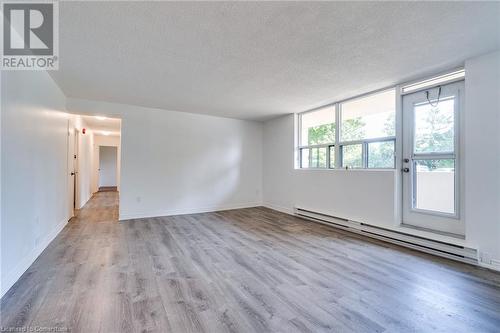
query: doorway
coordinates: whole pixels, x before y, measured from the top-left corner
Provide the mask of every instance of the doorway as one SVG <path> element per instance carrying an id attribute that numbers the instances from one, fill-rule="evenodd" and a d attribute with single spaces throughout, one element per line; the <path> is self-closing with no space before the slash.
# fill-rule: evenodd
<path id="1" fill-rule="evenodd" d="M 116 146 L 99 146 L 99 180 L 98 184 L 99 188 L 99 191 L 116 191 L 118 186 L 117 175 L 117 171 L 118 165 L 117 160 L 118 150 Z"/>
<path id="2" fill-rule="evenodd" d="M 78 173 L 79 161 L 78 163 L 79 153 L 79 133 L 72 122 L 68 120 L 68 145 L 67 143 L 68 150 L 67 155 L 68 159 L 67 163 L 68 169 L 68 214 L 69 220 L 76 215 L 78 199 L 79 190 Z"/>
<path id="3" fill-rule="evenodd" d="M 460 114 L 463 109 L 464 81 L 460 81 L 420 91 L 403 96 L 403 161 L 402 165 L 403 177 L 403 223 L 407 225 L 424 228 L 429 230 L 460 235 L 464 235 L 464 225 L 461 215 L 460 177 L 461 169 L 460 154 L 459 125 Z"/>

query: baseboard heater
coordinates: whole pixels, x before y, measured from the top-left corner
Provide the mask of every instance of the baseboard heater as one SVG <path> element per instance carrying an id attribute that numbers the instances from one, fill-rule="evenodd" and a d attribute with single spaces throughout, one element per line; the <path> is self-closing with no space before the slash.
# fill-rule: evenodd
<path id="1" fill-rule="evenodd" d="M 424 252 L 476 265 L 478 264 L 477 250 L 445 242 L 430 239 L 401 232 L 383 228 L 347 219 L 296 207 L 294 212 L 296 216 L 352 232 L 403 246 Z"/>

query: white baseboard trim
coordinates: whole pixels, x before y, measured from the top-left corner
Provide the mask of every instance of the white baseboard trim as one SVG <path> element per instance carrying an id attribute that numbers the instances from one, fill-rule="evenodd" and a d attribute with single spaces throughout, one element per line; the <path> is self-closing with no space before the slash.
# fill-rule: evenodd
<path id="1" fill-rule="evenodd" d="M 68 223 L 68 219 L 66 219 L 57 225 L 41 240 L 39 244 L 35 247 L 9 272 L 5 276 L 1 281 L 1 291 L 0 298 L 3 297 L 33 263 L 38 257 L 47 247 Z"/>
<path id="2" fill-rule="evenodd" d="M 262 206 L 262 202 L 252 202 L 246 203 L 220 206 L 210 206 L 193 208 L 181 209 L 165 210 L 153 212 L 122 213 L 120 213 L 119 220 L 122 221 L 133 219 L 149 218 L 156 217 L 168 216 L 181 215 L 202 213 L 220 211 L 236 209 L 249 208 Z"/>
<path id="3" fill-rule="evenodd" d="M 294 212 L 293 208 L 290 208 L 274 204 L 270 203 L 263 203 L 263 206 L 283 213 L 291 215 L 295 215 Z"/>
<path id="4" fill-rule="evenodd" d="M 86 197 L 81 200 L 79 209 L 82 209 L 86 204 L 92 197 L 95 194 L 93 193 L 89 193 Z"/>
<path id="5" fill-rule="evenodd" d="M 292 209 L 277 205 L 269 203 L 263 202 L 263 206 L 277 211 L 291 215 L 296 217 L 300 216 L 296 215 L 294 209 Z M 496 271 L 500 272 L 500 259 L 491 259 L 491 263 L 489 264 L 482 262 L 478 260 L 474 265 Z"/>

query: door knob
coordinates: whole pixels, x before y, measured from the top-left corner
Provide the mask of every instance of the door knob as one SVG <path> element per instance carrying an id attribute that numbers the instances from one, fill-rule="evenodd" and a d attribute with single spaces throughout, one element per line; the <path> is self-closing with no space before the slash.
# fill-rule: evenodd
<path id="1" fill-rule="evenodd" d="M 403 163 L 409 163 L 409 159 L 407 158 L 406 157 L 403 161 L 405 162 Z"/>
<path id="2" fill-rule="evenodd" d="M 75 172 L 71 172 L 71 176 L 74 176 L 75 174 Z"/>
<path id="3" fill-rule="evenodd" d="M 408 173 L 409 172 L 409 168 L 406 167 L 402 169 L 403 172 Z"/>

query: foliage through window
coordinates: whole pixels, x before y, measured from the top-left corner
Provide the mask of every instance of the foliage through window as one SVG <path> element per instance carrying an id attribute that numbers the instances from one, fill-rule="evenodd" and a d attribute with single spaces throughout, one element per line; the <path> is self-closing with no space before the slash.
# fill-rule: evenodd
<path id="1" fill-rule="evenodd" d="M 300 164 L 301 168 L 321 168 L 334 167 L 331 163 L 332 159 L 331 152 L 331 148 L 334 144 L 336 135 L 335 112 L 335 107 L 327 107 L 319 110 L 305 113 L 300 115 Z"/>
<path id="2" fill-rule="evenodd" d="M 302 114 L 301 117 L 301 146 L 307 146 L 334 143 L 335 141 L 335 133 L 336 129 L 335 122 L 335 108 L 329 107 L 323 109 Z"/>
<path id="3" fill-rule="evenodd" d="M 304 113 L 299 115 L 299 136 L 300 168 L 306 168 L 394 168 L 395 164 L 395 117 L 396 93 L 394 88 L 385 91 L 369 95 L 365 97 L 353 99 L 314 111 Z M 340 119 L 340 123 L 336 124 L 336 119 Z"/>
<path id="4" fill-rule="evenodd" d="M 345 102 L 340 104 L 341 112 L 341 141 L 345 142 L 350 141 L 362 140 L 395 136 L 395 104 L 396 98 L 394 89 Z"/>
<path id="5" fill-rule="evenodd" d="M 368 153 L 367 151 L 368 159 L 368 168 L 395 168 L 394 152 L 395 148 L 394 145 L 395 141 L 391 140 L 390 141 L 374 142 L 368 143 Z"/>
<path id="6" fill-rule="evenodd" d="M 414 149 L 415 153 L 425 153 L 429 152 L 436 153 L 448 153 L 454 151 L 454 98 L 441 101 L 435 106 L 428 103 L 415 106 L 414 110 L 415 118 L 415 145 Z"/>
<path id="7" fill-rule="evenodd" d="M 343 166 L 350 168 L 363 168 L 363 149 L 362 144 L 355 144 L 351 145 L 342 145 L 342 156 Z"/>

